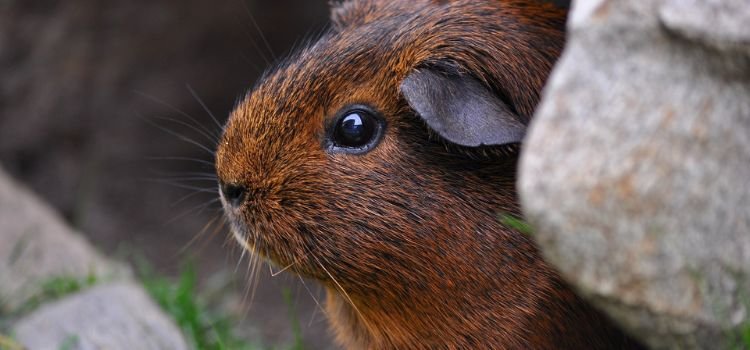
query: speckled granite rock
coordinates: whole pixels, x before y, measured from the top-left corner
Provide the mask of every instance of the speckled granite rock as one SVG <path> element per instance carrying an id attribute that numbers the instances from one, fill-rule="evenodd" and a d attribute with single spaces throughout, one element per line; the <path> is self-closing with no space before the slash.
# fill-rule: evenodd
<path id="1" fill-rule="evenodd" d="M 636 335 L 655 348 L 723 348 L 737 345 L 735 334 L 750 323 L 750 3 L 745 0 L 575 0 L 569 23 L 569 39 L 565 52 L 551 78 L 527 140 L 521 165 L 519 186 L 525 214 L 537 230 L 536 237 L 545 255 L 582 293 Z"/>
<path id="2" fill-rule="evenodd" d="M 46 281 L 58 277 L 85 279 L 90 275 L 96 276 L 100 279 L 128 276 L 130 271 L 125 267 L 109 261 L 101 255 L 81 236 L 65 224 L 55 212 L 33 194 L 6 174 L 0 169 L 0 315 L 14 310 L 40 291 Z"/>
<path id="3" fill-rule="evenodd" d="M 44 306 L 26 317 L 17 324 L 14 330 L 17 341 L 30 349 L 58 349 L 65 343 L 69 349 L 84 350 L 94 349 L 125 350 L 139 349 L 146 350 L 180 350 L 188 348 L 177 327 L 164 315 L 159 310 L 139 286 L 131 283 L 118 283 L 118 284 L 98 286 L 84 292 Z"/>
<path id="4" fill-rule="evenodd" d="M 13 333 L 18 341 L 29 349 L 173 349 L 187 349 L 186 345 L 179 331 L 172 322 L 148 297 L 140 287 L 130 280 L 130 269 L 105 258 L 81 236 L 65 224 L 59 216 L 33 194 L 0 170 L 0 319 L 9 316 L 15 319 L 20 311 L 27 311 L 23 306 L 29 299 L 40 293 L 46 282 L 59 278 L 85 280 L 91 275 L 96 276 L 97 286 L 43 305 L 30 314 L 14 320 Z"/>

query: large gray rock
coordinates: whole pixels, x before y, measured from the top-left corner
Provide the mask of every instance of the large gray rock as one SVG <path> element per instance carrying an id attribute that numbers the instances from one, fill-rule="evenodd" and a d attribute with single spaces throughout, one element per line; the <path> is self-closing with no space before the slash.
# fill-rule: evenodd
<path id="1" fill-rule="evenodd" d="M 61 218 L 33 194 L 3 172 L 0 167 L 0 315 L 14 311 L 32 297 L 40 293 L 45 283 L 52 279 L 61 277 L 84 280 L 93 275 L 99 280 L 129 275 L 128 269 L 106 260 L 83 238 L 65 224 Z"/>
<path id="2" fill-rule="evenodd" d="M 536 237 L 546 258 L 555 265 L 583 294 L 621 323 L 625 328 L 655 348 L 724 348 L 738 345 L 737 332 L 750 324 L 750 3 L 746 0 L 575 0 L 569 23 L 569 40 L 563 56 L 552 76 L 527 139 L 521 165 L 519 186 L 525 214 L 537 230 Z"/>
<path id="3" fill-rule="evenodd" d="M 139 286 L 127 283 L 103 285 L 43 307 L 29 315 L 18 323 L 14 330 L 17 341 L 30 349 L 59 349 L 64 343 L 69 349 L 82 350 L 97 349 L 120 350 L 140 349 L 145 350 L 176 350 L 187 349 L 187 345 L 176 326 L 164 316 Z"/>

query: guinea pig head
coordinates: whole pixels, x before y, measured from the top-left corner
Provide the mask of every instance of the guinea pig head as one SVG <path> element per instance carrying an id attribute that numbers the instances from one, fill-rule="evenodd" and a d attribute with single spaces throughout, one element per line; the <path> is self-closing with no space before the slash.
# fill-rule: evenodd
<path id="1" fill-rule="evenodd" d="M 529 239 L 499 224 L 498 213 L 519 214 L 514 188 L 516 154 L 543 84 L 561 48 L 564 15 L 552 8 L 523 1 L 412 1 L 359 0 L 335 4 L 332 15 L 333 27 L 316 42 L 270 70 L 238 105 L 229 118 L 217 151 L 216 166 L 225 210 L 238 241 L 279 266 L 319 281 L 345 297 L 367 324 L 367 309 L 404 307 L 400 313 L 432 312 L 435 307 L 415 298 L 421 293 L 453 293 L 451 298 L 471 304 L 485 278 L 510 283 L 529 277 L 537 263 Z M 502 272 L 510 263 L 528 266 L 529 272 Z"/>

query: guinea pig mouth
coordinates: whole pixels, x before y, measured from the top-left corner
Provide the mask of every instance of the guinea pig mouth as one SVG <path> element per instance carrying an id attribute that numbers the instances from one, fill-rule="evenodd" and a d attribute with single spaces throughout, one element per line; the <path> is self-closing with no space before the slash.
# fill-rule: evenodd
<path id="1" fill-rule="evenodd" d="M 324 278 L 323 271 L 319 271 L 314 262 L 312 247 L 301 242 L 291 243 L 292 240 L 279 236 L 291 233 L 272 231 L 270 227 L 258 227 L 257 223 L 247 222 L 242 216 L 234 215 L 227 215 L 232 236 L 244 251 L 249 252 L 251 257 L 259 257 L 278 269 L 277 273 L 288 271 L 310 278 Z M 302 235 L 309 234 L 309 229 L 302 225 L 298 225 L 296 234 Z"/>
<path id="2" fill-rule="evenodd" d="M 250 228 L 241 220 L 230 220 L 230 227 L 231 233 L 234 239 L 244 251 L 250 253 L 252 256 L 257 254 L 259 256 L 265 259 L 274 260 L 269 254 L 269 247 L 265 245 L 265 241 L 257 236 L 257 231 Z"/>
<path id="3" fill-rule="evenodd" d="M 227 212 L 228 221 L 230 225 L 230 231 L 235 240 L 241 245 L 243 249 L 250 250 L 255 249 L 251 245 L 248 239 L 250 237 L 246 225 L 239 220 L 228 213 Z"/>
<path id="4" fill-rule="evenodd" d="M 231 213 L 227 212 L 226 214 L 230 226 L 230 230 L 233 237 L 240 245 L 246 251 L 259 254 L 267 258 L 270 247 L 266 246 L 266 240 L 259 236 L 263 234 L 263 230 L 258 227 L 255 227 L 252 223 L 248 222 L 238 213 Z"/>

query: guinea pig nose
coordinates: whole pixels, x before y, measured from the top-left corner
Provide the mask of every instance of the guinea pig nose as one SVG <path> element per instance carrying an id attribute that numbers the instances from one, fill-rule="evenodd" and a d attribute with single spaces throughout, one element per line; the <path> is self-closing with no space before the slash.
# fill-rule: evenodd
<path id="1" fill-rule="evenodd" d="M 241 185 L 235 184 L 221 183 L 220 187 L 226 201 L 233 206 L 238 206 L 244 201 L 247 192 L 247 188 Z"/>

